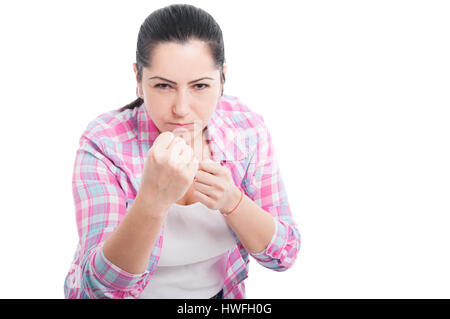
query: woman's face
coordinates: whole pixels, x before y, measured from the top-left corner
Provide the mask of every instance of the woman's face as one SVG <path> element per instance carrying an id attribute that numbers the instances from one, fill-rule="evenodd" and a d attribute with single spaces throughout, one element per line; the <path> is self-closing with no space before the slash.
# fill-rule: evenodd
<path id="1" fill-rule="evenodd" d="M 184 44 L 169 42 L 162 43 L 155 47 L 152 53 L 150 68 L 143 68 L 142 81 L 137 83 L 139 92 L 143 98 L 148 112 L 152 120 L 161 133 L 166 131 L 177 132 L 184 132 L 183 137 L 187 138 L 186 133 L 192 138 L 204 129 L 215 109 L 221 94 L 222 84 L 220 80 L 220 71 L 216 67 L 207 43 L 197 40 L 191 40 Z M 137 65 L 133 63 L 134 71 L 137 75 Z M 189 124 L 185 126 L 177 126 L 176 123 Z M 226 73 L 226 65 L 222 71 Z"/>

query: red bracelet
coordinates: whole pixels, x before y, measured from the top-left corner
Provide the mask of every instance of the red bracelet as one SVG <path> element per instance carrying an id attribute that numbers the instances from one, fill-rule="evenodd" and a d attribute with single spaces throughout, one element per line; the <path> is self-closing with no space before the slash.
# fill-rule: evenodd
<path id="1" fill-rule="evenodd" d="M 243 191 L 240 187 L 239 189 L 241 193 L 241 196 L 239 201 L 236 205 L 231 211 L 227 213 L 226 213 L 221 214 L 225 217 L 230 215 L 230 214 L 234 212 L 239 205 L 242 200 L 243 196 Z"/>

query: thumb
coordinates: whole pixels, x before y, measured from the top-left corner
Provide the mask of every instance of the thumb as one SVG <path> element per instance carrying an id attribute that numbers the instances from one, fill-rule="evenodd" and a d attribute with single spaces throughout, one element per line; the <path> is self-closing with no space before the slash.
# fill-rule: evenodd
<path id="1" fill-rule="evenodd" d="M 193 166 L 195 174 L 197 173 L 199 165 L 199 161 L 194 155 L 193 162 Z"/>
<path id="2" fill-rule="evenodd" d="M 211 157 L 212 159 L 212 154 L 211 154 L 208 144 L 202 146 L 202 160 L 210 160 Z"/>

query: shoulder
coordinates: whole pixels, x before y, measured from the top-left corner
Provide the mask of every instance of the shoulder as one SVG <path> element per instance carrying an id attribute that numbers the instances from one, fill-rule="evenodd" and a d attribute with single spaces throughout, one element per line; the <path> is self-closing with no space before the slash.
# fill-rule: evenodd
<path id="1" fill-rule="evenodd" d="M 270 149 L 271 141 L 270 133 L 262 115 L 250 109 L 250 107 L 238 97 L 227 95 L 223 95 L 219 103 L 217 109 L 217 114 L 220 118 L 220 122 L 227 130 L 226 135 L 238 145 L 243 149 L 245 148 L 248 153 L 262 152 L 263 153 Z"/>
<path id="2" fill-rule="evenodd" d="M 120 112 L 120 109 L 116 109 L 108 111 L 99 115 L 91 121 L 88 124 L 82 135 L 84 137 L 94 142 L 96 142 L 123 143 L 137 138 L 137 114 L 140 107 L 136 107 L 133 109 L 126 109 Z"/>
<path id="3" fill-rule="evenodd" d="M 217 112 L 220 117 L 230 126 L 236 129 L 241 130 L 258 130 L 265 126 L 264 123 L 264 119 L 262 115 L 250 109 L 250 107 L 241 99 L 235 96 L 227 95 L 223 95 L 220 100 L 217 107 Z"/>

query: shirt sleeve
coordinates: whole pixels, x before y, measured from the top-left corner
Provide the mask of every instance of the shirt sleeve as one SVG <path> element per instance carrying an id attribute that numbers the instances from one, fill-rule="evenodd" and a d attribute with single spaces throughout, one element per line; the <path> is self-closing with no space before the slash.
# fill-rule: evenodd
<path id="1" fill-rule="evenodd" d="M 64 284 L 64 290 L 66 298 L 136 298 L 144 288 L 144 280 L 148 274 L 148 270 L 141 274 L 130 274 L 111 263 L 104 255 L 102 250 L 104 242 L 119 224 L 126 212 L 126 198 L 123 190 L 120 186 L 116 177 L 117 168 L 107 157 L 99 146 L 83 136 L 80 141 L 80 147 L 77 153 L 73 171 L 72 188 L 76 211 L 76 218 L 79 241 L 75 256 Z"/>
<path id="2" fill-rule="evenodd" d="M 274 219 L 275 227 L 275 232 L 269 244 L 263 251 L 256 253 L 250 253 L 260 264 L 267 268 L 277 271 L 282 271 L 286 270 L 292 266 L 298 253 L 300 246 L 300 235 L 296 224 L 293 219 L 281 173 L 276 160 L 270 134 L 264 122 L 258 130 L 258 140 L 256 149 L 251 158 L 251 164 L 254 168 L 247 171 L 246 183 L 244 183 L 244 188 L 249 198 L 250 198 L 264 210 L 270 213 Z"/>

